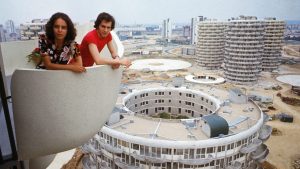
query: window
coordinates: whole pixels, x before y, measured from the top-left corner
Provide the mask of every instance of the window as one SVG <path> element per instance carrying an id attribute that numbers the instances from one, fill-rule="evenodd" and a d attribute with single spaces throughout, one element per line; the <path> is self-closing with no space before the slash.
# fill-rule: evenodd
<path id="1" fill-rule="evenodd" d="M 214 151 L 214 147 L 211 147 L 207 148 L 207 153 L 213 153 Z"/>

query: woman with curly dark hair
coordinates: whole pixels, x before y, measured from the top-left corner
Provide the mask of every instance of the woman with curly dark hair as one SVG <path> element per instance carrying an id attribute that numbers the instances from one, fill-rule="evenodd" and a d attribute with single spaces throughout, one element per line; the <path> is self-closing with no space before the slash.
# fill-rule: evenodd
<path id="1" fill-rule="evenodd" d="M 85 69 L 82 65 L 82 61 L 80 53 L 78 44 L 74 40 L 76 36 L 76 30 L 70 18 L 66 14 L 58 12 L 52 15 L 50 19 L 47 23 L 45 27 L 46 27 L 46 35 L 39 35 L 39 43 L 40 53 L 42 57 L 42 61 L 37 67 L 37 68 L 53 70 L 70 70 L 74 72 L 80 73 L 85 71 Z"/>

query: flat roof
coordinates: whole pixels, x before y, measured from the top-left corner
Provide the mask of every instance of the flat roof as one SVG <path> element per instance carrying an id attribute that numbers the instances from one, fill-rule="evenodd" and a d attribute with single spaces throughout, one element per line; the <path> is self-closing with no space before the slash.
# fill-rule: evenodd
<path id="1" fill-rule="evenodd" d="M 151 116 L 133 115 L 125 114 L 123 119 L 122 119 L 117 123 L 108 127 L 117 131 L 131 135 L 145 138 L 149 138 L 167 140 L 189 141 L 202 140 L 209 139 L 202 130 L 201 125 L 202 120 L 198 120 L 196 124 L 195 128 L 188 128 L 179 120 L 171 120 L 155 118 L 149 117 Z M 236 124 L 229 128 L 229 135 L 238 133 L 244 131 L 248 129 L 257 123 L 260 118 L 261 114 L 260 110 L 254 103 L 249 101 L 245 104 L 238 104 L 230 103 L 222 107 L 217 111 L 218 115 L 225 119 L 229 124 Z M 198 86 L 191 87 L 188 89 L 196 90 L 200 90 L 203 92 L 211 95 L 212 94 L 219 99 L 223 101 L 228 99 L 228 92 L 224 90 L 219 89 L 208 86 L 207 87 L 198 85 Z M 155 83 L 151 83 L 135 84 L 130 85 L 129 83 L 128 87 L 133 89 L 140 90 L 157 87 L 172 87 L 172 85 L 167 83 Z M 122 95 L 120 94 L 118 99 L 117 104 L 122 104 L 122 99 L 127 95 Z M 239 123 L 235 123 L 238 119 L 242 119 L 246 117 L 246 120 L 242 121 Z M 156 134 L 155 137 L 152 135 Z"/>

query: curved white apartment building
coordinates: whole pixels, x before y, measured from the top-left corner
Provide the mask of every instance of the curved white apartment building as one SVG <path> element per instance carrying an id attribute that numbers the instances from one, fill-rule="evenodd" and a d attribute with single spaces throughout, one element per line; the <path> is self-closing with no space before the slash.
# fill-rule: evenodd
<path id="1" fill-rule="evenodd" d="M 262 68 L 262 57 L 264 50 L 264 26 L 262 21 L 256 20 L 233 20 L 228 23 L 226 31 L 225 54 L 225 61 L 224 59 L 225 67 L 225 74 L 226 80 L 232 82 L 240 84 L 248 84 L 255 83 Z"/>
<path id="2" fill-rule="evenodd" d="M 281 53 L 283 42 L 283 38 L 285 26 L 285 22 L 283 21 L 277 20 L 274 18 L 267 18 L 263 21 L 264 23 L 265 30 L 264 41 L 264 52 L 262 58 L 262 70 L 265 71 L 272 71 L 278 69 L 278 67 L 280 63 Z"/>
<path id="3" fill-rule="evenodd" d="M 144 169 L 194 169 L 203 168 L 207 169 L 214 168 L 256 168 L 258 163 L 264 161 L 269 151 L 263 142 L 268 139 L 271 133 L 271 127 L 264 124 L 264 115 L 258 106 L 251 101 L 247 101 L 247 97 L 237 90 L 230 91 L 228 95 L 230 101 L 223 102 L 203 92 L 194 90 L 179 88 L 150 88 L 133 92 L 124 97 L 123 101 L 126 112 L 111 115 L 118 121 L 104 127 L 87 145 L 90 156 L 83 159 L 83 163 L 85 168 Z M 154 118 L 150 116 L 164 112 L 168 112 L 174 116 L 185 115 L 190 119 L 168 119 Z"/>
<path id="4" fill-rule="evenodd" d="M 225 36 L 224 32 L 226 27 L 226 23 L 224 22 L 212 21 L 203 21 L 198 23 L 198 41 L 196 49 L 197 63 L 198 61 L 199 65 L 208 69 L 218 69 L 220 68 L 224 58 L 224 54 Z"/>

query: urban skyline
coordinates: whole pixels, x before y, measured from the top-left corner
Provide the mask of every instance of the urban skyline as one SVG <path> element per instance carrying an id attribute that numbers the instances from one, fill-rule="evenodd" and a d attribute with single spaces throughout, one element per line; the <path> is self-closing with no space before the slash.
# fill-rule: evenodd
<path id="1" fill-rule="evenodd" d="M 240 1 L 236 0 L 229 0 L 225 1 L 219 0 L 209 1 L 207 0 L 203 1 L 191 0 L 187 2 L 182 0 L 149 1 L 145 0 L 135 0 L 129 1 L 113 0 L 109 2 L 103 2 L 95 0 L 92 0 L 87 3 L 78 3 L 68 0 L 63 1 L 53 0 L 51 1 L 47 0 L 42 2 L 37 0 L 23 1 L 10 1 L 0 0 L 1 4 L 0 9 L 0 23 L 5 23 L 8 19 L 14 20 L 17 26 L 22 23 L 29 22 L 33 19 L 38 18 L 45 19 L 50 17 L 54 13 L 60 11 L 68 14 L 74 22 L 85 23 L 91 20 L 94 20 L 99 13 L 104 11 L 113 14 L 119 24 L 133 24 L 137 23 L 144 24 L 148 23 L 153 24 L 161 23 L 162 19 L 169 18 L 175 22 L 172 23 L 186 23 L 193 17 L 200 15 L 210 18 L 215 18 L 219 20 L 225 20 L 229 18 L 241 15 L 247 15 L 256 16 L 260 18 L 268 17 L 272 16 L 284 20 L 300 20 L 298 13 L 300 10 L 300 2 L 296 0 L 267 0 L 263 1 L 253 0 Z M 86 10 L 89 12 L 82 12 Z M 121 8 L 125 6 L 127 8 Z"/>

